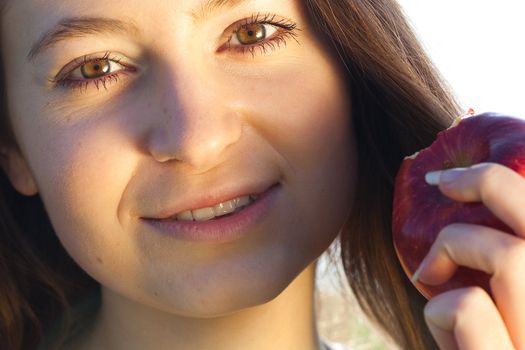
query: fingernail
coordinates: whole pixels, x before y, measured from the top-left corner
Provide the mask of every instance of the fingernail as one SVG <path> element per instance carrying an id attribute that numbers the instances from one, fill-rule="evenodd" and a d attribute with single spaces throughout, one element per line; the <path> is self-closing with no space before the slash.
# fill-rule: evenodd
<path id="1" fill-rule="evenodd" d="M 410 281 L 414 284 L 417 282 L 422 271 L 426 265 L 426 262 L 424 258 L 423 260 L 419 266 L 416 270 L 413 275 L 410 279 Z"/>
<path id="2" fill-rule="evenodd" d="M 455 182 L 462 174 L 466 168 L 454 168 L 450 169 L 441 171 L 436 171 L 428 172 L 425 176 L 425 181 L 430 185 L 449 184 Z"/>
<path id="3" fill-rule="evenodd" d="M 441 174 L 444 172 L 442 171 L 431 171 L 433 172 L 428 172 L 425 176 L 425 181 L 430 185 L 439 185 Z"/>
<path id="4" fill-rule="evenodd" d="M 450 169 L 442 172 L 440 179 L 441 184 L 449 184 L 454 182 L 465 172 L 466 168 L 453 168 L 455 169 Z"/>

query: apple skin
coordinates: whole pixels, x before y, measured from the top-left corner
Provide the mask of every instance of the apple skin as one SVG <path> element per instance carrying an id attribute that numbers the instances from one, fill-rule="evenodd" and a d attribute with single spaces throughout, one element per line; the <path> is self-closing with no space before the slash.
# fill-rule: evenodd
<path id="1" fill-rule="evenodd" d="M 496 217 L 481 203 L 464 203 L 453 200 L 443 195 L 436 186 L 425 183 L 425 174 L 430 171 L 469 166 L 484 162 L 498 163 L 508 167 L 525 177 L 525 120 L 496 113 L 485 113 L 479 115 L 458 119 L 451 127 L 438 133 L 437 138 L 431 145 L 412 156 L 404 159 L 395 180 L 392 226 L 393 240 L 396 253 L 406 274 L 411 277 L 429 251 L 432 245 L 442 228 L 453 223 L 467 223 L 488 226 L 511 234 L 515 234 L 509 227 Z M 438 286 L 430 286 L 417 281 L 415 287 L 428 299 L 447 290 L 476 285 L 482 287 L 490 294 L 489 275 L 483 272 L 460 266 L 450 280 Z"/>

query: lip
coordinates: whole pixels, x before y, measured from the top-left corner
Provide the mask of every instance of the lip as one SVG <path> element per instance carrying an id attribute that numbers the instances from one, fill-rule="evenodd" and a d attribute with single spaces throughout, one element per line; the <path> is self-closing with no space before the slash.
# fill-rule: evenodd
<path id="1" fill-rule="evenodd" d="M 265 183 L 249 184 L 242 186 L 234 184 L 229 187 L 224 187 L 213 191 L 202 191 L 202 196 L 195 196 L 193 193 L 190 198 L 185 198 L 181 196 L 178 201 L 170 205 L 166 205 L 166 209 L 162 210 L 157 214 L 151 217 L 147 217 L 147 219 L 159 219 L 157 220 L 167 219 L 187 210 L 193 210 L 203 208 L 212 207 L 220 203 L 244 196 L 253 195 L 260 195 L 266 191 L 277 183 L 270 184 L 266 181 Z"/>
<path id="2" fill-rule="evenodd" d="M 140 218 L 144 223 L 164 235 L 168 235 L 181 240 L 205 242 L 222 243 L 229 242 L 241 238 L 253 231 L 253 228 L 265 218 L 273 207 L 281 188 L 280 184 L 275 184 L 262 193 L 256 200 L 239 211 L 227 216 L 221 216 L 211 220 L 205 221 L 181 221 L 165 219 L 145 218 Z"/>

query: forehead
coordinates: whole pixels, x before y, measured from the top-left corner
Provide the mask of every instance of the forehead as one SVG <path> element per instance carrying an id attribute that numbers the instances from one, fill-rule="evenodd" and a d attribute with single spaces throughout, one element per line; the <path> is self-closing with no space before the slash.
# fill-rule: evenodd
<path id="1" fill-rule="evenodd" d="M 64 16 L 85 16 L 93 14 L 113 16 L 119 13 L 125 13 L 129 16 L 143 17 L 144 11 L 153 10 L 157 8 L 169 9 L 172 13 L 180 12 L 197 20 L 201 20 L 215 10 L 228 9 L 253 4 L 259 6 L 296 3 L 297 0 L 182 0 L 157 0 L 153 1 L 135 0 L 18 0 L 0 0 L 0 6 L 4 23 L 12 19 L 11 24 L 20 23 L 21 18 L 32 18 L 31 22 L 23 23 L 26 28 L 34 29 L 39 26 L 42 21 L 52 21 Z"/>
<path id="2" fill-rule="evenodd" d="M 165 31 L 169 25 L 172 33 L 180 32 L 189 21 L 196 25 L 200 24 L 214 13 L 242 8 L 249 5 L 254 11 L 267 9 L 272 10 L 279 8 L 295 6 L 296 0 L 158 0 L 152 1 L 134 0 L 12 0 L 5 2 L 6 6 L 2 13 L 1 32 L 3 44 L 11 44 L 11 48 L 23 48 L 28 54 L 31 49 L 30 45 L 66 18 L 93 17 L 119 19 L 125 22 L 131 22 L 141 28 L 153 32 L 162 27 Z M 167 18 L 163 22 L 162 17 Z"/>

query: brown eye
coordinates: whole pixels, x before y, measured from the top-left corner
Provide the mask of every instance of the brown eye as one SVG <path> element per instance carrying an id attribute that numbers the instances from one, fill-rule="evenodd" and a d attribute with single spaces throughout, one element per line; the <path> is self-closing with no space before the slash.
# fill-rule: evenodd
<path id="1" fill-rule="evenodd" d="M 111 68 L 111 64 L 109 59 L 102 59 L 98 60 L 87 62 L 80 67 L 80 71 L 83 78 L 88 79 L 94 79 L 106 75 L 110 72 Z"/>
<path id="2" fill-rule="evenodd" d="M 266 29 L 264 24 L 258 23 L 251 23 L 253 24 L 248 24 L 241 27 L 236 33 L 236 37 L 239 43 L 243 45 L 250 45 L 258 43 L 266 38 Z"/>

